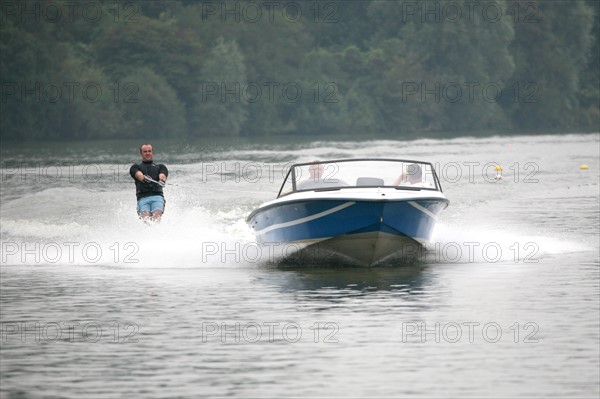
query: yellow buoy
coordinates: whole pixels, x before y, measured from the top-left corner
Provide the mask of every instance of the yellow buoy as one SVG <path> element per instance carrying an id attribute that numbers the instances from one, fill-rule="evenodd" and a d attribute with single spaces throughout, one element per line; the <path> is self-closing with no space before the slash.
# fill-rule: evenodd
<path id="1" fill-rule="evenodd" d="M 586 170 L 589 169 L 589 166 L 585 164 L 581 164 L 579 168 L 582 170 Z"/>
<path id="2" fill-rule="evenodd" d="M 501 166 L 500 165 L 496 165 L 495 170 L 497 171 L 501 171 L 503 170 Z"/>

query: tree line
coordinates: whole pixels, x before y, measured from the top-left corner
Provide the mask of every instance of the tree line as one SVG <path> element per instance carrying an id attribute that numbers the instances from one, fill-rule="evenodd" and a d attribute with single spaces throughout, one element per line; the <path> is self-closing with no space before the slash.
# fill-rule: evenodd
<path id="1" fill-rule="evenodd" d="M 407 134 L 478 134 L 529 131 L 597 131 L 600 123 L 599 96 L 598 1 L 494 1 L 488 2 L 355 0 L 259 1 L 154 1 L 2 0 L 0 12 L 0 128 L 3 141 L 139 138 L 192 138 L 196 137 L 343 134 L 397 138 Z"/>

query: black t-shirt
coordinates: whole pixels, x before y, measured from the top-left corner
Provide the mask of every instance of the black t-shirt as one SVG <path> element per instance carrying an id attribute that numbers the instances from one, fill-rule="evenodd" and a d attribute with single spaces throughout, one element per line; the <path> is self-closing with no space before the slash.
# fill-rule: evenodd
<path id="1" fill-rule="evenodd" d="M 158 195 L 163 196 L 163 191 L 161 186 L 156 183 L 151 183 L 141 182 L 135 178 L 136 171 L 140 171 L 145 175 L 149 176 L 156 181 L 159 181 L 159 174 L 163 174 L 168 177 L 168 168 L 163 164 L 154 165 L 153 161 L 144 161 L 139 164 L 133 164 L 130 169 L 130 174 L 135 181 L 136 189 L 136 196 L 138 200 L 141 198 L 154 195 Z"/>

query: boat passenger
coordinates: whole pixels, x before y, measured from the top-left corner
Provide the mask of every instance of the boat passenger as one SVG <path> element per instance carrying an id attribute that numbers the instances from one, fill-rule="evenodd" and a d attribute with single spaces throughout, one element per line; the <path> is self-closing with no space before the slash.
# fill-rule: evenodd
<path id="1" fill-rule="evenodd" d="M 401 174 L 393 183 L 394 186 L 408 186 L 415 187 L 430 188 L 431 184 L 423 180 L 423 175 L 421 166 L 417 164 L 413 163 L 413 164 L 408 165 L 406 172 Z"/>

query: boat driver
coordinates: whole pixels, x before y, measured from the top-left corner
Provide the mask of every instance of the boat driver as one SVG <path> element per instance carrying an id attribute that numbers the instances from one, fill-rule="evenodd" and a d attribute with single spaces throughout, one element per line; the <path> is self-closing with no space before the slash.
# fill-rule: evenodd
<path id="1" fill-rule="evenodd" d="M 153 149 L 151 144 L 143 144 L 140 148 L 140 153 L 143 161 L 138 164 L 133 164 L 130 168 L 130 175 L 135 180 L 137 203 L 137 211 L 140 218 L 145 222 L 159 222 L 164 212 L 165 202 L 163 191 L 168 175 L 168 168 L 163 164 L 154 164 L 153 159 Z"/>
<path id="2" fill-rule="evenodd" d="M 295 190 L 311 190 L 323 188 L 330 188 L 334 187 L 347 186 L 347 183 L 342 180 L 328 177 L 323 177 L 324 172 L 325 168 L 324 164 L 314 161 L 308 168 L 309 173 L 309 177 L 305 180 L 298 183 Z"/>

